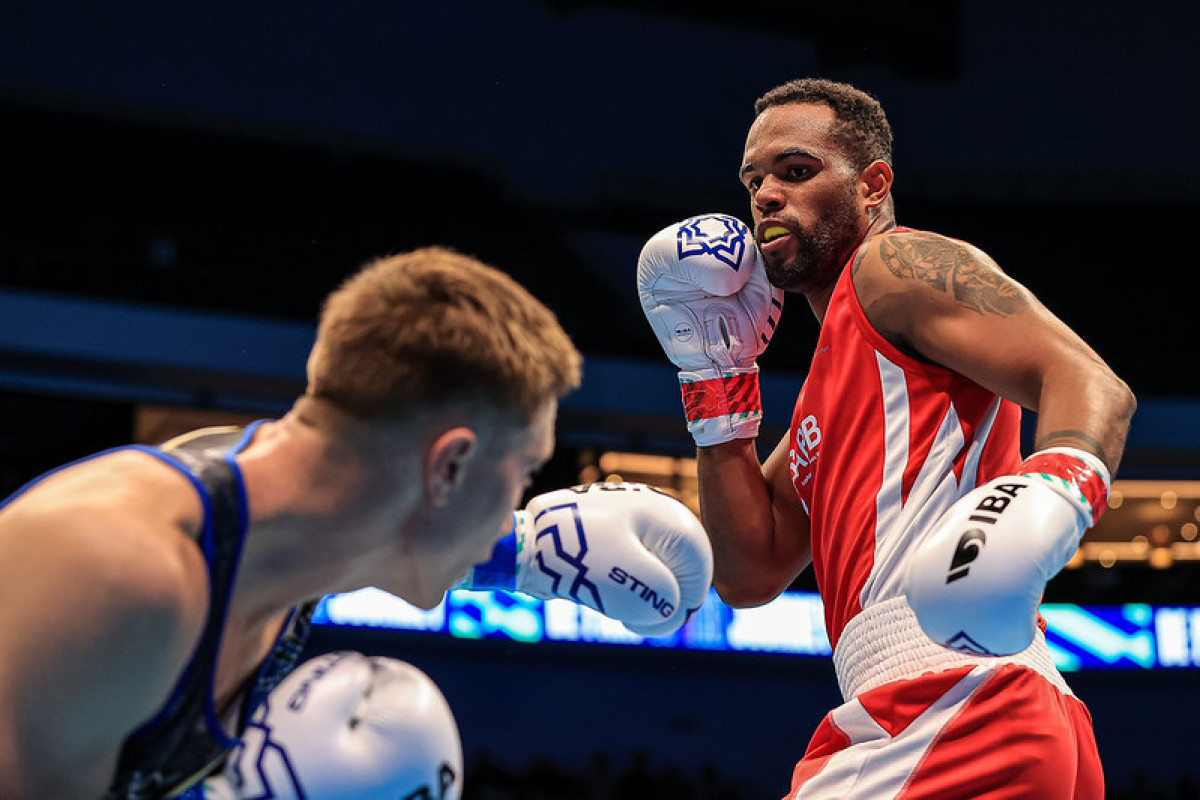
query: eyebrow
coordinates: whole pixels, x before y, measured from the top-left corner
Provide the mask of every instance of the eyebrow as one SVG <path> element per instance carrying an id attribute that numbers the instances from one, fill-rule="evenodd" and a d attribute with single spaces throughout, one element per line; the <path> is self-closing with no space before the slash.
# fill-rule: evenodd
<path id="1" fill-rule="evenodd" d="M 771 160 L 772 165 L 777 164 L 782 161 L 795 157 L 801 157 L 810 158 L 817 161 L 822 160 L 806 148 L 792 147 L 779 152 Z M 739 169 L 739 178 L 743 177 L 748 173 L 754 170 L 754 165 L 750 163 L 746 163 Z"/>

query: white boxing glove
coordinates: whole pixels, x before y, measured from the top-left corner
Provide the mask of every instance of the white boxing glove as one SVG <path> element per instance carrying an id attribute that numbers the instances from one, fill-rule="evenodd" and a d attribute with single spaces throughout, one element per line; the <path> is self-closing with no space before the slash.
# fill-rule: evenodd
<path id="1" fill-rule="evenodd" d="M 224 773 L 205 782 L 204 798 L 251 800 L 458 800 L 462 791 L 463 761 L 459 733 L 448 704 L 434 683 L 419 669 L 398 660 L 345 651 L 323 655 L 305 662 L 276 687 L 253 715 L 239 745 L 231 754 Z"/>
<path id="2" fill-rule="evenodd" d="M 1110 479 L 1106 466 L 1092 454 L 1072 448 L 1058 447 L 1036 452 L 1021 465 L 1016 475 L 999 477 L 969 492 L 946 511 L 912 556 L 905 582 L 905 594 L 922 628 L 929 637 L 948 648 L 977 655 L 1007 655 L 1020 652 L 1032 643 L 1037 625 L 1037 610 L 1046 584 L 1071 559 L 1083 534 L 1092 527 L 1106 508 Z"/>
<path id="3" fill-rule="evenodd" d="M 522 511 L 514 512 L 514 534 L 499 541 L 489 562 L 476 566 L 461 585 L 465 588 L 516 590 L 540 599 L 567 598 L 622 622 L 628 629 L 642 636 L 664 636 L 678 629 L 701 605 L 711 586 L 713 567 L 712 547 L 697 517 L 684 504 L 664 492 L 644 484 L 615 482 L 589 484 L 549 492 L 533 498 Z"/>
<path id="4" fill-rule="evenodd" d="M 640 254 L 636 275 L 641 305 L 668 358 L 678 367 L 688 428 L 699 447 L 757 436 L 762 413 L 756 360 L 773 336 L 783 304 L 783 291 L 770 286 L 755 240 L 748 227 L 736 218 L 716 213 L 693 217 L 665 228 L 649 239 Z"/>

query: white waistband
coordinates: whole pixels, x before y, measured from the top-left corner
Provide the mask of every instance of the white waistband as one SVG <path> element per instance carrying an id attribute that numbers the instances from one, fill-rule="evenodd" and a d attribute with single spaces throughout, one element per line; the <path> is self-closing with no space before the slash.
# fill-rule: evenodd
<path id="1" fill-rule="evenodd" d="M 937 644 L 924 633 L 905 598 L 898 597 L 875 604 L 852 618 L 840 636 L 833 660 L 843 698 L 847 700 L 889 682 L 917 677 L 922 674 L 942 671 L 963 665 L 992 665 L 1015 664 L 1024 666 L 1040 674 L 1066 695 L 1074 695 L 1054 665 L 1041 630 L 1037 630 L 1033 643 L 1025 650 L 1011 656 L 987 657 L 959 653 Z"/>

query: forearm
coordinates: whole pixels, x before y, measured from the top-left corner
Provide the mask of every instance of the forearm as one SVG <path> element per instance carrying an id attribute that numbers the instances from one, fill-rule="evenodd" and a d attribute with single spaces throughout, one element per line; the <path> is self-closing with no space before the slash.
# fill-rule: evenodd
<path id="1" fill-rule="evenodd" d="M 1115 474 L 1121 459 L 1131 418 L 1136 408 L 1136 400 L 1129 387 L 1106 367 L 1101 364 L 1053 372 L 1043 382 L 1039 398 L 1035 446 L 1037 450 L 1058 446 L 1075 447 L 1093 453 L 1103 461 L 1111 474 Z"/>
<path id="2" fill-rule="evenodd" d="M 718 446 L 698 448 L 697 455 L 701 517 L 713 547 L 714 561 L 714 587 L 725 602 L 732 606 L 760 605 L 774 598 L 790 584 L 809 561 L 807 530 L 784 531 L 777 516 L 772 488 L 759 463 L 754 439 L 738 439 Z"/>

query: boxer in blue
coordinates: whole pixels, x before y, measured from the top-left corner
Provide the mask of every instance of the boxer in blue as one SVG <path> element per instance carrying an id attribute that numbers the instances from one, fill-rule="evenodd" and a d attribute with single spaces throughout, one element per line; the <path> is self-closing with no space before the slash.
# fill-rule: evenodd
<path id="1" fill-rule="evenodd" d="M 0 797 L 127 800 L 180 796 L 219 771 L 251 722 L 260 732 L 280 706 L 267 698 L 296 665 L 315 598 L 370 585 L 424 608 L 434 607 L 452 585 L 494 586 L 580 601 L 650 635 L 675 629 L 700 604 L 711 583 L 711 550 L 697 520 L 680 502 L 646 487 L 619 485 L 550 492 L 514 514 L 531 476 L 552 455 L 558 399 L 578 384 L 581 358 L 552 313 L 502 272 L 445 248 L 427 248 L 370 263 L 326 299 L 307 367 L 307 389 L 285 416 L 239 429 L 206 429 L 156 447 L 121 447 L 57 469 L 20 490 L 0 510 Z M 420 704 L 434 696 L 417 677 L 396 678 L 389 666 L 345 659 L 303 682 L 314 698 L 305 731 L 331 736 L 364 713 L 358 702 L 371 684 L 416 687 L 387 694 L 400 733 L 359 737 L 361 752 L 310 745 L 304 772 L 337 786 L 336 770 L 379 758 L 382 783 L 350 796 L 420 797 L 433 769 L 441 797 L 457 796 L 461 777 L 447 781 L 441 765 L 457 765 L 452 717 Z M 404 734 L 434 747 L 410 771 L 395 750 Z M 653 589 L 654 604 L 608 577 L 618 567 Z"/>

